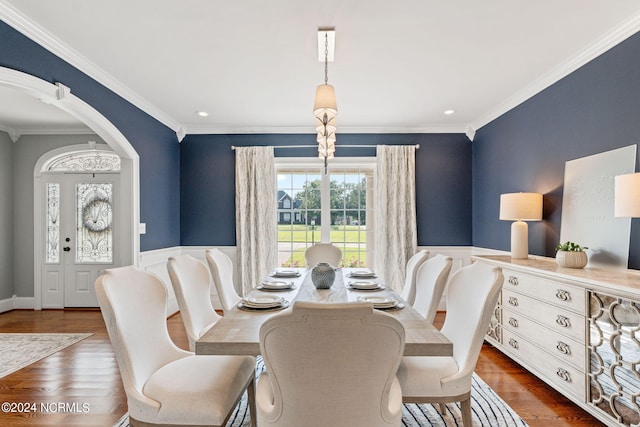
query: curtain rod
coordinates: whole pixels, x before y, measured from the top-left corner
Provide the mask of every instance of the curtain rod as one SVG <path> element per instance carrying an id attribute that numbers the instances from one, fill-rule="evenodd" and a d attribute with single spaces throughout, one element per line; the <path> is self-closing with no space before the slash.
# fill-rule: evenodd
<path id="1" fill-rule="evenodd" d="M 317 148 L 319 145 L 289 145 L 287 146 L 273 146 L 274 149 L 281 149 L 302 148 Z M 376 148 L 378 145 L 344 145 L 336 145 L 336 148 Z M 420 144 L 415 144 L 415 148 L 418 149 L 420 148 Z M 232 145 L 231 148 L 232 150 L 236 150 L 237 147 Z"/>

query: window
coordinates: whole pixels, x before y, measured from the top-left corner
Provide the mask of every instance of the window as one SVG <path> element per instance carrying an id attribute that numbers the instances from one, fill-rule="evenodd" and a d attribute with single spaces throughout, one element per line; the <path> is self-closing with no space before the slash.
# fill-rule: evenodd
<path id="1" fill-rule="evenodd" d="M 330 160 L 326 175 L 323 166 L 320 162 L 308 159 L 276 158 L 278 210 L 278 262 L 279 266 L 300 267 L 305 265 L 304 253 L 307 247 L 320 242 L 331 242 L 342 250 L 343 256 L 342 267 L 373 267 L 373 178 L 376 162 L 371 158 L 343 158 Z"/>

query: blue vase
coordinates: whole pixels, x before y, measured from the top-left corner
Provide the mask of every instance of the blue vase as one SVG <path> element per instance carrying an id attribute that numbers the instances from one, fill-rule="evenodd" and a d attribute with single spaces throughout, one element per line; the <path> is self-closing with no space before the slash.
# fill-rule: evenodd
<path id="1" fill-rule="evenodd" d="M 330 264 L 326 263 L 319 263 L 311 270 L 311 278 L 314 285 L 317 289 L 329 289 L 334 282 L 335 278 L 335 270 Z"/>

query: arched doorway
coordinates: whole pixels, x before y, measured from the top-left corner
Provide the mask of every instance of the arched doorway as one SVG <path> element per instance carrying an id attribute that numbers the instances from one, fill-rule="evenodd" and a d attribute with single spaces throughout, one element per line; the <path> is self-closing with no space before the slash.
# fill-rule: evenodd
<path id="1" fill-rule="evenodd" d="M 134 148 L 119 130 L 100 113 L 84 101 L 72 94 L 69 88 L 61 84 L 52 84 L 34 76 L 0 66 L 0 85 L 16 89 L 59 108 L 80 120 L 95 132 L 121 159 L 120 184 L 122 220 L 125 238 L 127 242 L 120 257 L 120 263 L 137 265 L 139 258 L 139 158 Z M 42 271 L 41 267 L 44 257 L 44 251 L 35 248 L 43 248 L 43 223 L 37 219 L 42 217 L 42 206 L 34 201 L 34 309 L 42 309 Z M 42 185 L 41 179 L 36 172 L 41 170 L 42 163 L 34 168 L 34 198 L 38 198 Z"/>

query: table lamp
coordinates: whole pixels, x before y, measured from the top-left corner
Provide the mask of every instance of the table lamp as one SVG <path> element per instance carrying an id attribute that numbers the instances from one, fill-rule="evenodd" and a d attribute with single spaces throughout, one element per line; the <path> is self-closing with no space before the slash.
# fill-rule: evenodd
<path id="1" fill-rule="evenodd" d="M 632 173 L 623 175 L 615 176 L 614 217 L 640 217 L 640 173 Z"/>
<path id="2" fill-rule="evenodd" d="M 528 259 L 528 225 L 525 221 L 537 221 L 542 220 L 542 194 L 538 193 L 521 193 L 509 193 L 500 195 L 500 220 L 513 220 L 511 228 L 511 258 L 516 259 Z"/>

